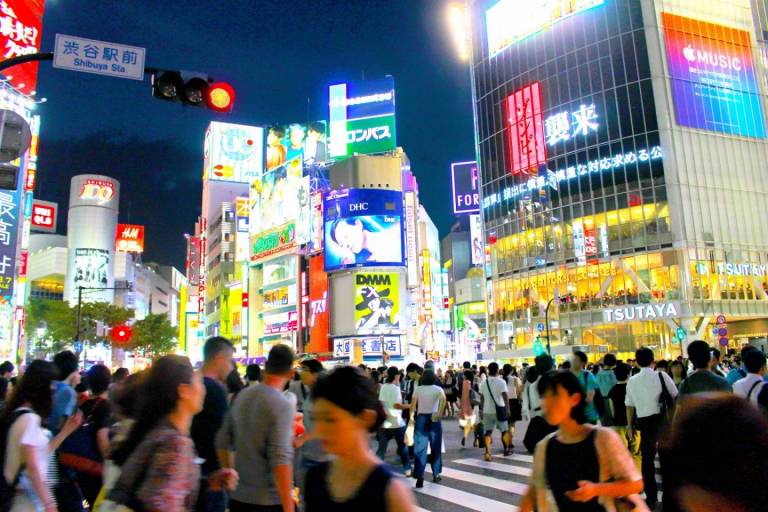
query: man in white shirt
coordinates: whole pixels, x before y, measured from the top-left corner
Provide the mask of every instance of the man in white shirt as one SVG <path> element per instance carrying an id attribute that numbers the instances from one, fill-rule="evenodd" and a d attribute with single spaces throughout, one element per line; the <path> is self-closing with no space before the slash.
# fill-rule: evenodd
<path id="1" fill-rule="evenodd" d="M 636 426 L 641 433 L 640 449 L 642 458 L 641 470 L 643 477 L 647 503 L 650 509 L 658 502 L 658 491 L 655 474 L 655 459 L 658 446 L 658 434 L 663 421 L 659 400 L 662 393 L 662 381 L 670 396 L 674 399 L 678 393 L 676 386 L 670 377 L 664 372 L 656 372 L 651 366 L 654 360 L 654 353 L 649 349 L 644 347 L 636 350 L 636 361 L 641 369 L 639 373 L 631 377 L 627 384 L 625 405 L 627 409 L 628 431 L 633 438 Z"/>
<path id="2" fill-rule="evenodd" d="M 735 395 L 745 398 L 755 405 L 758 406 L 758 397 L 765 384 L 764 375 L 765 377 L 767 369 L 766 362 L 766 356 L 759 350 L 749 350 L 743 357 L 744 366 L 747 372 L 747 376 L 737 381 L 733 385 L 733 390 Z"/>
<path id="3" fill-rule="evenodd" d="M 388 367 L 386 377 L 386 381 L 381 387 L 379 394 L 379 399 L 386 413 L 386 417 L 378 434 L 378 447 L 377 456 L 384 461 L 389 440 L 394 438 L 396 442 L 398 451 L 406 476 L 411 476 L 411 461 L 408 449 L 404 441 L 406 426 L 402 416 L 402 411 L 408 409 L 402 405 L 402 394 L 399 386 L 400 378 L 399 370 L 395 367 Z"/>
<path id="4" fill-rule="evenodd" d="M 512 447 L 508 418 L 510 414 L 508 392 L 508 387 L 505 381 L 498 375 L 499 367 L 497 363 L 493 362 L 488 367 L 489 376 L 480 386 L 483 427 L 485 431 L 485 449 L 484 460 L 491 461 L 490 449 L 493 430 L 498 429 L 502 434 L 502 440 L 505 456 L 510 454 Z M 497 407 L 505 409 L 504 417 L 497 417 Z"/>

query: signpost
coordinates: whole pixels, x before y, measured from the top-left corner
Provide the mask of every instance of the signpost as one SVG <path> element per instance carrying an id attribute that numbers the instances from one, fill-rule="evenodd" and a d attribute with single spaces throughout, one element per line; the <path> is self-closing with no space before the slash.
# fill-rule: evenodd
<path id="1" fill-rule="evenodd" d="M 145 48 L 131 46 L 61 34 L 56 34 L 53 61 L 53 66 L 57 68 L 143 81 L 145 69 Z"/>

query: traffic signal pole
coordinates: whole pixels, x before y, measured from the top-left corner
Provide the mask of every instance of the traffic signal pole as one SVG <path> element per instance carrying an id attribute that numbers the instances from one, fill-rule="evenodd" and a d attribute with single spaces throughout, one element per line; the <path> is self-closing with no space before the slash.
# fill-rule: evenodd
<path id="1" fill-rule="evenodd" d="M 16 65 L 37 61 L 52 61 L 54 56 L 53 52 L 41 52 L 37 53 L 29 54 L 10 58 L 2 61 L 0 61 L 0 72 Z M 144 70 L 144 74 L 153 74 L 161 70 L 155 67 L 145 66 Z"/>
<path id="2" fill-rule="evenodd" d="M 547 337 L 547 352 L 551 357 L 551 349 L 550 332 L 549 313 L 549 309 L 556 299 L 553 298 L 549 300 L 545 309 L 545 321 Z"/>

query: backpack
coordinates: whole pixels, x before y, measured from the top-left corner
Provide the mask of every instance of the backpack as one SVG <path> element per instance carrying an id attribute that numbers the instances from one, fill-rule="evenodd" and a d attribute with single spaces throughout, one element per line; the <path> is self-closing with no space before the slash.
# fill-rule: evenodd
<path id="1" fill-rule="evenodd" d="M 96 429 L 92 422 L 92 417 L 98 408 L 105 405 L 105 400 L 100 399 L 94 404 L 88 417 L 84 421 L 82 425 L 63 441 L 58 451 L 59 462 L 63 466 L 88 475 L 100 477 L 103 472 L 103 458 L 98 445 Z"/>
<path id="2" fill-rule="evenodd" d="M 0 468 L 4 469 L 0 473 L 0 512 L 6 512 L 10 511 L 16 491 L 15 490 L 19 480 L 23 466 L 20 467 L 13 481 L 9 483 L 5 477 L 4 471 L 8 438 L 9 433 L 12 426 L 18 418 L 27 413 L 32 412 L 31 409 L 25 408 L 14 411 L 0 428 Z"/>

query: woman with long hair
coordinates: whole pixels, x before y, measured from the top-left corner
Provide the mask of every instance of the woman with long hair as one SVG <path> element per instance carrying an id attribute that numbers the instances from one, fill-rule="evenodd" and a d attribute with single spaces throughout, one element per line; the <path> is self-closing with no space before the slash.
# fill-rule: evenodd
<path id="1" fill-rule="evenodd" d="M 168 355 L 161 358 L 150 368 L 142 385 L 140 399 L 134 424 L 127 438 L 111 453 L 111 459 L 122 468 L 121 474 L 108 496 L 109 500 L 136 510 L 172 512 L 191 511 L 195 504 L 200 473 L 193 442 L 188 434 L 193 417 L 202 409 L 205 391 L 201 375 L 194 370 L 188 358 L 175 355 Z"/>
<path id="2" fill-rule="evenodd" d="M 459 425 L 463 430 L 463 436 L 461 442 L 462 447 L 466 445 L 467 438 L 474 428 L 477 422 L 478 414 L 478 393 L 473 389 L 474 373 L 470 370 L 465 370 L 463 374 L 464 378 L 462 382 L 460 409 Z M 477 440 L 473 445 L 477 446 Z"/>
<path id="3" fill-rule="evenodd" d="M 307 512 L 344 511 L 389 512 L 408 512 L 416 510 L 413 496 L 403 482 L 392 474 L 386 465 L 370 450 L 369 435 L 377 430 L 386 417 L 375 390 L 374 382 L 358 368 L 345 365 L 319 377 L 313 389 L 313 415 L 315 423 L 315 432 L 326 452 L 336 457 L 329 462 L 324 462 L 310 468 L 307 474 L 305 497 Z"/>
<path id="4" fill-rule="evenodd" d="M 52 386 L 57 377 L 57 371 L 54 364 L 40 360 L 35 360 L 29 366 L 15 387 L 3 413 L 0 417 L 0 429 L 2 433 L 5 453 L 3 471 L 6 481 L 17 489 L 11 507 L 12 512 L 31 511 L 57 512 L 57 508 L 47 481 L 48 464 L 51 453 L 59 447 L 62 441 L 78 428 L 82 420 L 82 414 L 78 412 L 69 417 L 57 435 L 49 442 L 49 433 L 43 426 L 43 418 L 48 418 L 52 405 Z"/>

